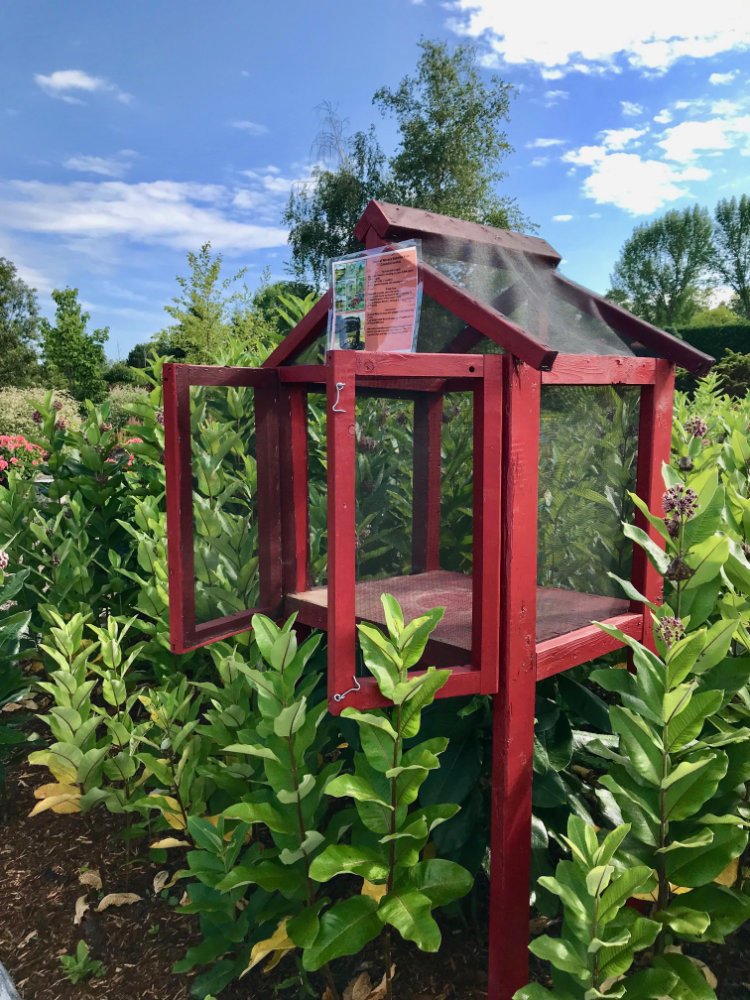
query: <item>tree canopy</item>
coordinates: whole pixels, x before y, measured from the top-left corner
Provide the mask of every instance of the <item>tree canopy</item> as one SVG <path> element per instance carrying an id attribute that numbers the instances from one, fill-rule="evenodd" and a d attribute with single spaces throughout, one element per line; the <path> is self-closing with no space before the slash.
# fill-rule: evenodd
<path id="1" fill-rule="evenodd" d="M 503 228 L 528 228 L 528 223 L 512 199 L 498 195 L 495 187 L 505 177 L 499 165 L 512 150 L 503 127 L 508 120 L 512 88 L 494 75 L 487 86 L 478 68 L 475 48 L 469 44 L 458 45 L 452 52 L 445 43 L 423 40 L 415 76 L 406 76 L 394 91 L 384 86 L 372 98 L 383 115 L 395 117 L 400 142 L 394 155 L 388 158 L 379 145 L 373 126 L 348 138 L 343 135 L 343 125 L 326 105 L 328 127 L 321 137 L 327 152 L 339 158 L 335 168 L 314 167 L 312 181 L 292 192 L 284 214 L 284 222 L 289 225 L 293 273 L 320 286 L 327 276 L 327 260 L 362 248 L 351 232 L 370 199 L 392 201 Z"/>
<path id="2" fill-rule="evenodd" d="M 33 383 L 38 373 L 38 364 L 34 346 L 38 338 L 39 320 L 36 293 L 18 275 L 16 266 L 8 259 L 0 257 L 0 386 L 14 385 L 23 387 Z"/>
<path id="3" fill-rule="evenodd" d="M 722 278 L 734 291 L 736 298 L 735 306 L 744 318 L 750 319 L 750 197 L 743 195 L 738 201 L 736 197 L 719 201 L 715 210 L 714 240 L 715 244 L 715 265 Z"/>
<path id="4" fill-rule="evenodd" d="M 62 290 L 53 290 L 52 295 L 56 308 L 54 324 L 45 319 L 41 320 L 44 362 L 49 380 L 56 386 L 69 389 L 73 397 L 79 401 L 87 399 L 97 403 L 105 398 L 107 389 L 104 379 L 107 364 L 103 345 L 108 340 L 109 328 L 100 328 L 89 333 L 85 330 L 91 315 L 83 311 L 78 300 L 78 289 L 68 287 Z"/>
<path id="5" fill-rule="evenodd" d="M 612 274 L 610 297 L 626 306 L 635 314 L 658 326 L 674 326 L 685 321 L 704 304 L 701 294 L 707 285 L 714 256 L 711 219 L 708 211 L 696 205 L 691 209 L 671 211 L 652 222 L 638 226 L 623 247 Z"/>

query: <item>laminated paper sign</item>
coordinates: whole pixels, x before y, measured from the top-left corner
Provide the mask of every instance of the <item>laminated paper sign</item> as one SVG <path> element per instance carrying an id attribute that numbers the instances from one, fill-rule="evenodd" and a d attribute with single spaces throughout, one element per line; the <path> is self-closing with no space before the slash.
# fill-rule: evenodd
<path id="1" fill-rule="evenodd" d="M 350 255 L 332 262 L 332 277 L 334 304 L 329 325 L 328 349 L 346 349 L 388 352 L 410 352 L 414 350 L 421 297 L 421 285 L 418 272 L 419 246 L 415 240 Z"/>

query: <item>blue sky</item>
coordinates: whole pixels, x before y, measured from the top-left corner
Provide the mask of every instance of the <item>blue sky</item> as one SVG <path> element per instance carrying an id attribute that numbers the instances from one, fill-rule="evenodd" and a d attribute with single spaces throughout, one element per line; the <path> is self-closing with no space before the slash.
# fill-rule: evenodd
<path id="1" fill-rule="evenodd" d="M 0 35 L 0 255 L 10 258 L 39 293 L 42 310 L 50 315 L 52 288 L 75 285 L 96 326 L 110 326 L 109 355 L 116 358 L 169 323 L 163 307 L 178 292 L 174 276 L 185 273 L 185 253 L 208 241 L 225 257 L 227 273 L 244 266 L 252 289 L 267 265 L 274 278 L 285 277 L 286 238 L 280 217 L 291 187 L 309 178 L 321 101 L 331 101 L 353 130 L 375 124 L 386 151 L 393 150 L 395 130 L 370 104 L 376 88 L 395 85 L 416 66 L 419 38 L 475 41 L 485 68 L 517 87 L 506 132 L 516 151 L 505 161 L 503 192 L 514 196 L 543 236 L 562 254 L 567 275 L 602 292 L 621 246 L 635 225 L 673 209 L 750 192 L 750 1 L 720 0 L 698 5 L 682 0 L 632 0 L 620 6 L 595 0 L 537 0 L 532 5 L 488 0 L 362 0 L 183 1 L 107 0 L 5 0 Z"/>

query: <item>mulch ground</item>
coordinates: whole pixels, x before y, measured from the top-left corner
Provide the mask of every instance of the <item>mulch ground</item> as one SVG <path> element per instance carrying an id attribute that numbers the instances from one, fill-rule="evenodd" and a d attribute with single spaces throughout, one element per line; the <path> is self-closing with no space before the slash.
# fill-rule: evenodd
<path id="1" fill-rule="evenodd" d="M 99 810 L 84 816 L 46 813 L 28 818 L 35 801 L 32 790 L 47 780 L 40 769 L 23 765 L 8 777 L 10 816 L 0 830 L 0 959 L 12 976 L 22 1000 L 189 1000 L 191 976 L 172 974 L 171 967 L 200 938 L 196 916 L 183 915 L 154 889 L 154 879 L 162 867 L 137 855 L 138 848 L 119 837 L 124 821 Z M 440 955 L 426 955 L 401 942 L 395 949 L 396 991 L 399 1000 L 484 1000 L 486 996 L 487 939 L 485 913 L 481 913 L 475 927 L 445 926 Z M 700 947 L 694 951 L 719 976 L 718 1000 L 750 1000 L 750 927 L 722 948 Z M 295 970 L 287 957 L 271 975 L 253 974 L 223 991 L 221 1000 L 298 1000 L 299 990 L 278 988 Z M 61 971 L 60 955 L 72 954 L 81 938 L 88 943 L 92 957 L 105 963 L 106 975 L 73 985 Z M 341 989 L 366 972 L 376 984 L 382 975 L 382 959 L 371 946 L 361 954 L 335 963 Z M 111 893 L 133 893 L 141 897 L 137 902 L 96 911 L 101 898 Z M 545 983 L 545 970 L 532 959 L 532 976 Z M 326 986 L 312 977 L 322 999 Z M 75 924 L 77 902 L 79 911 L 89 904 Z M 101 888 L 97 888 L 94 873 L 101 879 Z"/>

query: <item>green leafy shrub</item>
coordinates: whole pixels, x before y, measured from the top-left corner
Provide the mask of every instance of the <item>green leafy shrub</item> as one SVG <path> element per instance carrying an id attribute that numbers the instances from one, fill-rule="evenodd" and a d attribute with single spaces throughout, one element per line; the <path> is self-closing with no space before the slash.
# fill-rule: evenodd
<path id="1" fill-rule="evenodd" d="M 0 389 L 0 435 L 22 435 L 28 439 L 34 439 L 39 430 L 33 418 L 34 411 L 39 409 L 45 403 L 46 389 L 38 387 L 27 388 L 4 387 Z M 56 410 L 57 420 L 62 421 L 71 429 L 77 429 L 80 425 L 78 405 L 66 390 L 55 390 L 50 404 L 57 404 Z"/>
<path id="2" fill-rule="evenodd" d="M 120 431 L 129 423 L 133 421 L 132 405 L 143 401 L 147 391 L 146 387 L 133 384 L 115 384 L 110 387 L 107 396 L 109 404 L 109 420 L 114 431 Z"/>

